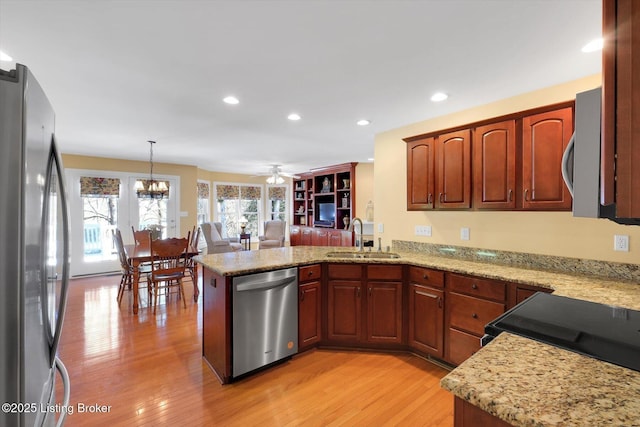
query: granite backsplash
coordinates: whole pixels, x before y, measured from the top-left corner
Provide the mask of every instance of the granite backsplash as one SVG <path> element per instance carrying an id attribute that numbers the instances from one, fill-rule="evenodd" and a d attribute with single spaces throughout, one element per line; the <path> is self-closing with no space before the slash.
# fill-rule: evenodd
<path id="1" fill-rule="evenodd" d="M 480 262 L 485 262 L 514 267 L 582 275 L 593 276 L 610 279 L 629 281 L 640 283 L 640 265 L 555 256 L 466 247 L 397 240 L 392 240 L 392 250 L 415 252 L 435 256 L 448 257 Z"/>

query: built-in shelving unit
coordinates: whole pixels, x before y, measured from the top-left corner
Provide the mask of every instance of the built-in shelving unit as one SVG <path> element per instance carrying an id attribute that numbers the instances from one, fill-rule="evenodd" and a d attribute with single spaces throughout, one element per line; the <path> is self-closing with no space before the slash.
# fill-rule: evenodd
<path id="1" fill-rule="evenodd" d="M 346 163 L 344 164 L 315 169 L 299 175 L 301 178 L 293 180 L 293 196 L 294 204 L 293 225 L 302 226 L 342 229 L 348 227 L 350 221 L 355 215 L 355 167 L 357 163 Z"/>

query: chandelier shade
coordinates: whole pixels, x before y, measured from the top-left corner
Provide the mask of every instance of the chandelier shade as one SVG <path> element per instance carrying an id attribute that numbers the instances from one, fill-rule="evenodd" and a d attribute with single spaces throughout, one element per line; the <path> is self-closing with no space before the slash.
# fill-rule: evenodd
<path id="1" fill-rule="evenodd" d="M 155 180 L 153 176 L 153 145 L 157 142 L 153 141 L 148 141 L 150 144 L 150 176 L 148 180 L 142 179 L 137 180 L 135 184 L 135 189 L 139 198 L 143 198 L 162 199 L 166 196 L 168 196 L 169 190 L 169 182 L 162 180 Z"/>

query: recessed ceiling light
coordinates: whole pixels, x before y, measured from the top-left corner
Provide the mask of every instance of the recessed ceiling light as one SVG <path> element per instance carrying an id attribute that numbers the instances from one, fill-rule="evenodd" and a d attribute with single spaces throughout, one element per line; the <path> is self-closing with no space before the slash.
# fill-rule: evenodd
<path id="1" fill-rule="evenodd" d="M 4 61 L 9 62 L 13 61 L 13 58 L 4 52 L 0 51 L 0 61 Z"/>
<path id="2" fill-rule="evenodd" d="M 234 105 L 239 103 L 239 99 L 234 96 L 228 96 L 224 98 L 223 101 L 228 104 L 232 104 Z"/>
<path id="3" fill-rule="evenodd" d="M 368 162 L 369 161 L 373 162 L 374 160 L 374 158 L 368 158 Z"/>
<path id="4" fill-rule="evenodd" d="M 604 42 L 602 38 L 598 38 L 591 41 L 584 46 L 582 47 L 581 51 L 585 53 L 588 53 L 600 50 L 602 50 L 603 46 L 603 42 Z"/>
<path id="5" fill-rule="evenodd" d="M 298 114 L 296 113 L 292 113 L 288 115 L 288 119 L 294 121 L 300 120 L 301 118 L 302 117 Z"/>
<path id="6" fill-rule="evenodd" d="M 371 122 L 369 120 L 365 119 L 362 119 L 357 121 L 357 125 L 362 126 L 366 126 L 370 124 Z"/>
<path id="7" fill-rule="evenodd" d="M 433 94 L 430 99 L 434 102 L 440 102 L 446 100 L 448 97 L 448 95 L 442 92 L 438 92 L 434 94 Z"/>

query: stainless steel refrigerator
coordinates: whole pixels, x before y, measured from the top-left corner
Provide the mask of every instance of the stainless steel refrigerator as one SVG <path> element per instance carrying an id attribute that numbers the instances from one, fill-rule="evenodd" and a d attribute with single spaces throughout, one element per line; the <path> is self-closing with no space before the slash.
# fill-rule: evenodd
<path id="1" fill-rule="evenodd" d="M 43 90 L 27 67 L 18 64 L 13 71 L 0 70 L 0 341 L 0 426 L 50 426 L 64 423 L 64 415 L 68 412 L 69 382 L 66 370 L 56 355 L 65 312 L 69 265 L 68 215 L 65 196 L 62 164 L 55 143 L 55 118 L 53 110 Z M 64 390 L 64 397 L 56 404 L 55 392 L 56 370 L 60 371 Z"/>

